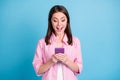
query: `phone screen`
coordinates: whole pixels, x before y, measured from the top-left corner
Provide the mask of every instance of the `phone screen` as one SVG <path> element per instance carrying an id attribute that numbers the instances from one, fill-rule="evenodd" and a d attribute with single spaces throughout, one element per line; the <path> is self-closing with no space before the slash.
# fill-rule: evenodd
<path id="1" fill-rule="evenodd" d="M 64 53 L 64 48 L 55 48 L 55 54 L 60 53 Z"/>

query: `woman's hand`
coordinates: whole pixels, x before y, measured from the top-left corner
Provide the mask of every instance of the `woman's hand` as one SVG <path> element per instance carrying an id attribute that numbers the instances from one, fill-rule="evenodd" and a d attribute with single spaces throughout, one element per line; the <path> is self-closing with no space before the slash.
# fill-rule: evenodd
<path id="1" fill-rule="evenodd" d="M 56 54 L 52 55 L 51 59 L 47 61 L 47 62 L 40 66 L 37 74 L 42 74 L 48 70 L 53 64 L 57 63 L 58 60 L 56 59 L 55 55 Z"/>
<path id="2" fill-rule="evenodd" d="M 62 53 L 57 53 L 59 54 L 55 54 L 54 56 L 57 60 L 58 63 L 59 61 L 66 65 L 72 70 L 73 70 L 73 71 L 78 73 L 79 72 L 79 68 L 77 64 L 70 60 L 67 55 Z"/>
<path id="3" fill-rule="evenodd" d="M 55 55 L 56 54 L 52 55 L 51 60 L 53 63 L 57 63 L 58 60 L 57 59 L 55 56 Z"/>
<path id="4" fill-rule="evenodd" d="M 66 64 L 66 63 L 68 59 L 67 55 L 62 53 L 57 53 L 59 54 L 55 54 L 55 58 L 59 61 L 65 64 Z"/>

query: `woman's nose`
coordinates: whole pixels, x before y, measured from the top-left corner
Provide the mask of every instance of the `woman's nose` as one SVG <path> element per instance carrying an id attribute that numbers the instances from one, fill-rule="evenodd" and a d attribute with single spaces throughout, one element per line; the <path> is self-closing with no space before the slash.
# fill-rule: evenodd
<path id="1" fill-rule="evenodd" d="M 59 22 L 58 20 L 58 26 L 62 25 L 61 24 L 60 20 Z"/>

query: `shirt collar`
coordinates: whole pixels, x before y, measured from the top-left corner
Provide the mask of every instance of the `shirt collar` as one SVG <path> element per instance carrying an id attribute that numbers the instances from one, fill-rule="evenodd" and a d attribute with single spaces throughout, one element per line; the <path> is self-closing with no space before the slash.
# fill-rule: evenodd
<path id="1" fill-rule="evenodd" d="M 54 33 L 53 32 L 50 39 L 50 43 L 56 42 L 56 37 Z M 68 45 L 67 41 L 68 41 L 67 35 L 65 34 L 62 41 L 63 41 L 64 44 Z"/>

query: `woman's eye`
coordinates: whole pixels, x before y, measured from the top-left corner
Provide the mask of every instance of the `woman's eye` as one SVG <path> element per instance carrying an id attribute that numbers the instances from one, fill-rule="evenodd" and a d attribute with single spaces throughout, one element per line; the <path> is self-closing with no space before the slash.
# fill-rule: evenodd
<path id="1" fill-rule="evenodd" d="M 57 22 L 57 20 L 53 20 L 53 22 Z"/>
<path id="2" fill-rule="evenodd" d="M 62 22 L 66 21 L 64 20 L 66 19 L 62 20 Z"/>

